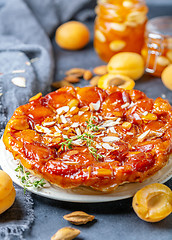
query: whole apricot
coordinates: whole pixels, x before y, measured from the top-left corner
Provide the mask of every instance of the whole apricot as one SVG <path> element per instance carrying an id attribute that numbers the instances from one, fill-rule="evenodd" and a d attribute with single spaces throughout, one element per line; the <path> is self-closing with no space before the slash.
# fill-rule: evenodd
<path id="1" fill-rule="evenodd" d="M 119 53 L 114 55 L 110 60 L 107 66 L 108 70 L 109 73 L 118 74 L 124 75 L 129 77 L 134 80 L 136 80 L 140 78 L 143 75 L 144 71 L 144 62 L 142 56 L 136 53 L 130 52 L 121 52 Z"/>
<path id="2" fill-rule="evenodd" d="M 134 195 L 132 204 L 134 210 L 138 216 L 139 217 L 143 220 L 149 222 L 157 222 L 163 219 L 169 215 L 172 211 L 172 193 L 171 189 L 166 186 L 166 185 L 158 183 L 154 183 L 140 189 L 140 190 Z"/>
<path id="3" fill-rule="evenodd" d="M 61 25 L 56 31 L 55 38 L 56 42 L 61 48 L 69 50 L 78 50 L 84 47 L 89 41 L 90 37 L 90 33 L 87 27 L 83 23 L 75 21 L 70 21 Z"/>
<path id="4" fill-rule="evenodd" d="M 12 190 L 10 192 L 4 199 L 0 200 L 0 214 L 4 212 L 9 208 L 11 207 L 15 200 L 16 192 L 14 187 L 12 187 Z"/>
<path id="5" fill-rule="evenodd" d="M 165 68 L 162 73 L 161 76 L 163 84 L 169 89 L 172 90 L 172 64 L 171 64 Z"/>
<path id="6" fill-rule="evenodd" d="M 12 191 L 13 183 L 9 175 L 5 172 L 1 170 L 0 171 L 0 200 L 1 200 L 7 196 L 10 193 L 11 189 Z"/>
<path id="7" fill-rule="evenodd" d="M 15 187 L 14 189 L 13 183 L 9 175 L 5 172 L 1 170 L 0 171 L 0 214 L 7 210 L 7 209 L 11 207 L 14 202 L 16 194 Z"/>

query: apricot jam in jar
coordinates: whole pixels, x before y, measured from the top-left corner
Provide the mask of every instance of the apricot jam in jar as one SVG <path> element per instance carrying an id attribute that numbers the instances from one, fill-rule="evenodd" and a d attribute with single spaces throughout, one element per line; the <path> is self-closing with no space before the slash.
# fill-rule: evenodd
<path id="1" fill-rule="evenodd" d="M 111 57 L 115 54 L 119 52 L 133 52 L 140 53 L 143 46 L 144 41 L 144 37 L 145 25 L 147 21 L 147 15 L 148 9 L 146 5 L 144 0 L 99 0 L 96 8 L 96 12 L 97 16 L 95 20 L 94 45 L 95 50 L 98 54 L 101 59 L 108 62 Z"/>
<path id="2" fill-rule="evenodd" d="M 152 19 L 148 21 L 146 28 L 145 39 L 145 43 L 143 48 L 141 52 L 143 57 L 145 61 L 145 71 L 153 75 L 160 77 L 162 72 L 168 65 L 172 63 L 172 16 L 163 16 L 161 17 L 157 17 Z"/>

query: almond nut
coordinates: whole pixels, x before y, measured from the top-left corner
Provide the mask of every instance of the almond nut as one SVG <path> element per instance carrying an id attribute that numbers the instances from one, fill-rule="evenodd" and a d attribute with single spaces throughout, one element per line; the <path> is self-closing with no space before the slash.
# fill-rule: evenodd
<path id="1" fill-rule="evenodd" d="M 13 84 L 19 87 L 26 87 L 26 79 L 23 77 L 14 77 L 16 78 L 12 78 L 11 80 Z"/>
<path id="2" fill-rule="evenodd" d="M 109 48 L 113 51 L 119 51 L 123 49 L 126 45 L 126 42 L 122 40 L 114 40 L 116 41 L 112 41 L 109 45 Z"/>
<path id="3" fill-rule="evenodd" d="M 74 85 L 65 80 L 60 80 L 62 81 L 53 82 L 51 85 L 52 87 L 57 89 L 63 87 L 69 86 L 73 86 Z"/>
<path id="4" fill-rule="evenodd" d="M 80 230 L 73 228 L 69 227 L 65 227 L 60 229 L 51 237 L 51 240 L 71 240 L 78 236 L 80 234 Z"/>
<path id="5" fill-rule="evenodd" d="M 73 83 L 77 83 L 81 80 L 79 78 L 73 75 L 68 75 L 63 79 L 66 80 L 68 82 Z"/>
<path id="6" fill-rule="evenodd" d="M 107 72 L 107 66 L 105 65 L 100 65 L 102 66 L 98 66 L 93 69 L 93 72 L 97 75 L 105 75 Z"/>
<path id="7" fill-rule="evenodd" d="M 91 79 L 93 75 L 91 71 L 89 70 L 87 70 L 85 71 L 83 76 L 84 80 L 90 80 Z"/>
<path id="8" fill-rule="evenodd" d="M 104 43 L 102 42 L 106 42 L 106 38 L 104 34 L 99 30 L 96 30 L 95 33 L 95 38 L 97 38 L 100 42 Z"/>
<path id="9" fill-rule="evenodd" d="M 77 74 L 77 77 L 82 77 L 85 71 L 85 69 L 79 68 L 73 68 L 65 72 L 66 75 L 71 75 L 75 74 L 75 77 Z"/>
<path id="10" fill-rule="evenodd" d="M 72 223 L 72 224 L 79 225 L 85 224 L 90 221 L 93 221 L 95 217 L 96 216 L 90 215 L 82 211 L 76 211 L 74 212 L 73 212 L 64 216 L 63 218 L 68 221 Z"/>
<path id="11" fill-rule="evenodd" d="M 90 82 L 90 85 L 95 86 L 99 85 L 98 84 L 99 78 L 101 77 L 98 76 L 96 76 L 92 78 Z"/>

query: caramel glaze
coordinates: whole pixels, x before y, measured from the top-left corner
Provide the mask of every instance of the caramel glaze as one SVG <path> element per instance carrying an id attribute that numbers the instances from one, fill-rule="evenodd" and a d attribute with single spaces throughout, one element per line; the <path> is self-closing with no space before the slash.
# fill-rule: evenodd
<path id="1" fill-rule="evenodd" d="M 101 191 L 110 191 L 119 185 L 128 182 L 141 182 L 154 174 L 164 166 L 165 166 L 171 153 L 172 117 L 172 109 L 168 101 L 161 98 L 154 100 L 147 97 L 143 92 L 136 90 L 127 91 L 116 87 L 111 87 L 105 90 L 95 87 L 86 87 L 82 88 L 64 87 L 43 97 L 34 100 L 25 105 L 18 107 L 6 127 L 3 139 L 6 149 L 13 153 L 14 159 L 19 159 L 24 166 L 32 172 L 63 188 L 71 188 L 83 185 L 88 186 Z M 96 158 L 90 151 L 86 141 L 82 140 L 78 143 L 72 142 L 71 149 L 67 147 L 62 148 L 61 143 L 66 141 L 66 137 L 69 138 L 76 137 L 85 132 L 88 127 L 87 125 L 90 117 L 94 125 L 98 126 L 98 130 L 92 131 L 91 134 L 94 135 L 92 146 L 97 150 L 96 154 L 101 157 Z M 66 109 L 59 114 L 58 110 L 65 105 Z M 71 107 L 71 101 L 75 98 L 75 106 Z M 126 129 L 125 125 L 126 121 L 128 124 Z"/>

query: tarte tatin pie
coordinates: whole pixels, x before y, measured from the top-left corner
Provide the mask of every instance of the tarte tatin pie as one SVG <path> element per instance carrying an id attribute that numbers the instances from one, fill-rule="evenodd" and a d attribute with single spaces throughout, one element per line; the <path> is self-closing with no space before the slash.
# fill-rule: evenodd
<path id="1" fill-rule="evenodd" d="M 52 183 L 62 188 L 73 188 L 81 185 L 88 186 L 101 191 L 109 191 L 126 182 L 141 182 L 153 175 L 163 167 L 165 166 L 172 151 L 172 108 L 168 101 L 159 97 L 155 100 L 149 98 L 142 92 L 138 90 L 125 90 L 115 87 L 111 87 L 107 90 L 103 90 L 97 87 L 86 87 L 82 88 L 64 87 L 43 97 L 41 93 L 31 98 L 28 104 L 18 107 L 6 127 L 3 139 L 6 149 L 12 153 L 15 159 L 19 159 L 24 167 L 36 175 L 42 177 Z"/>

